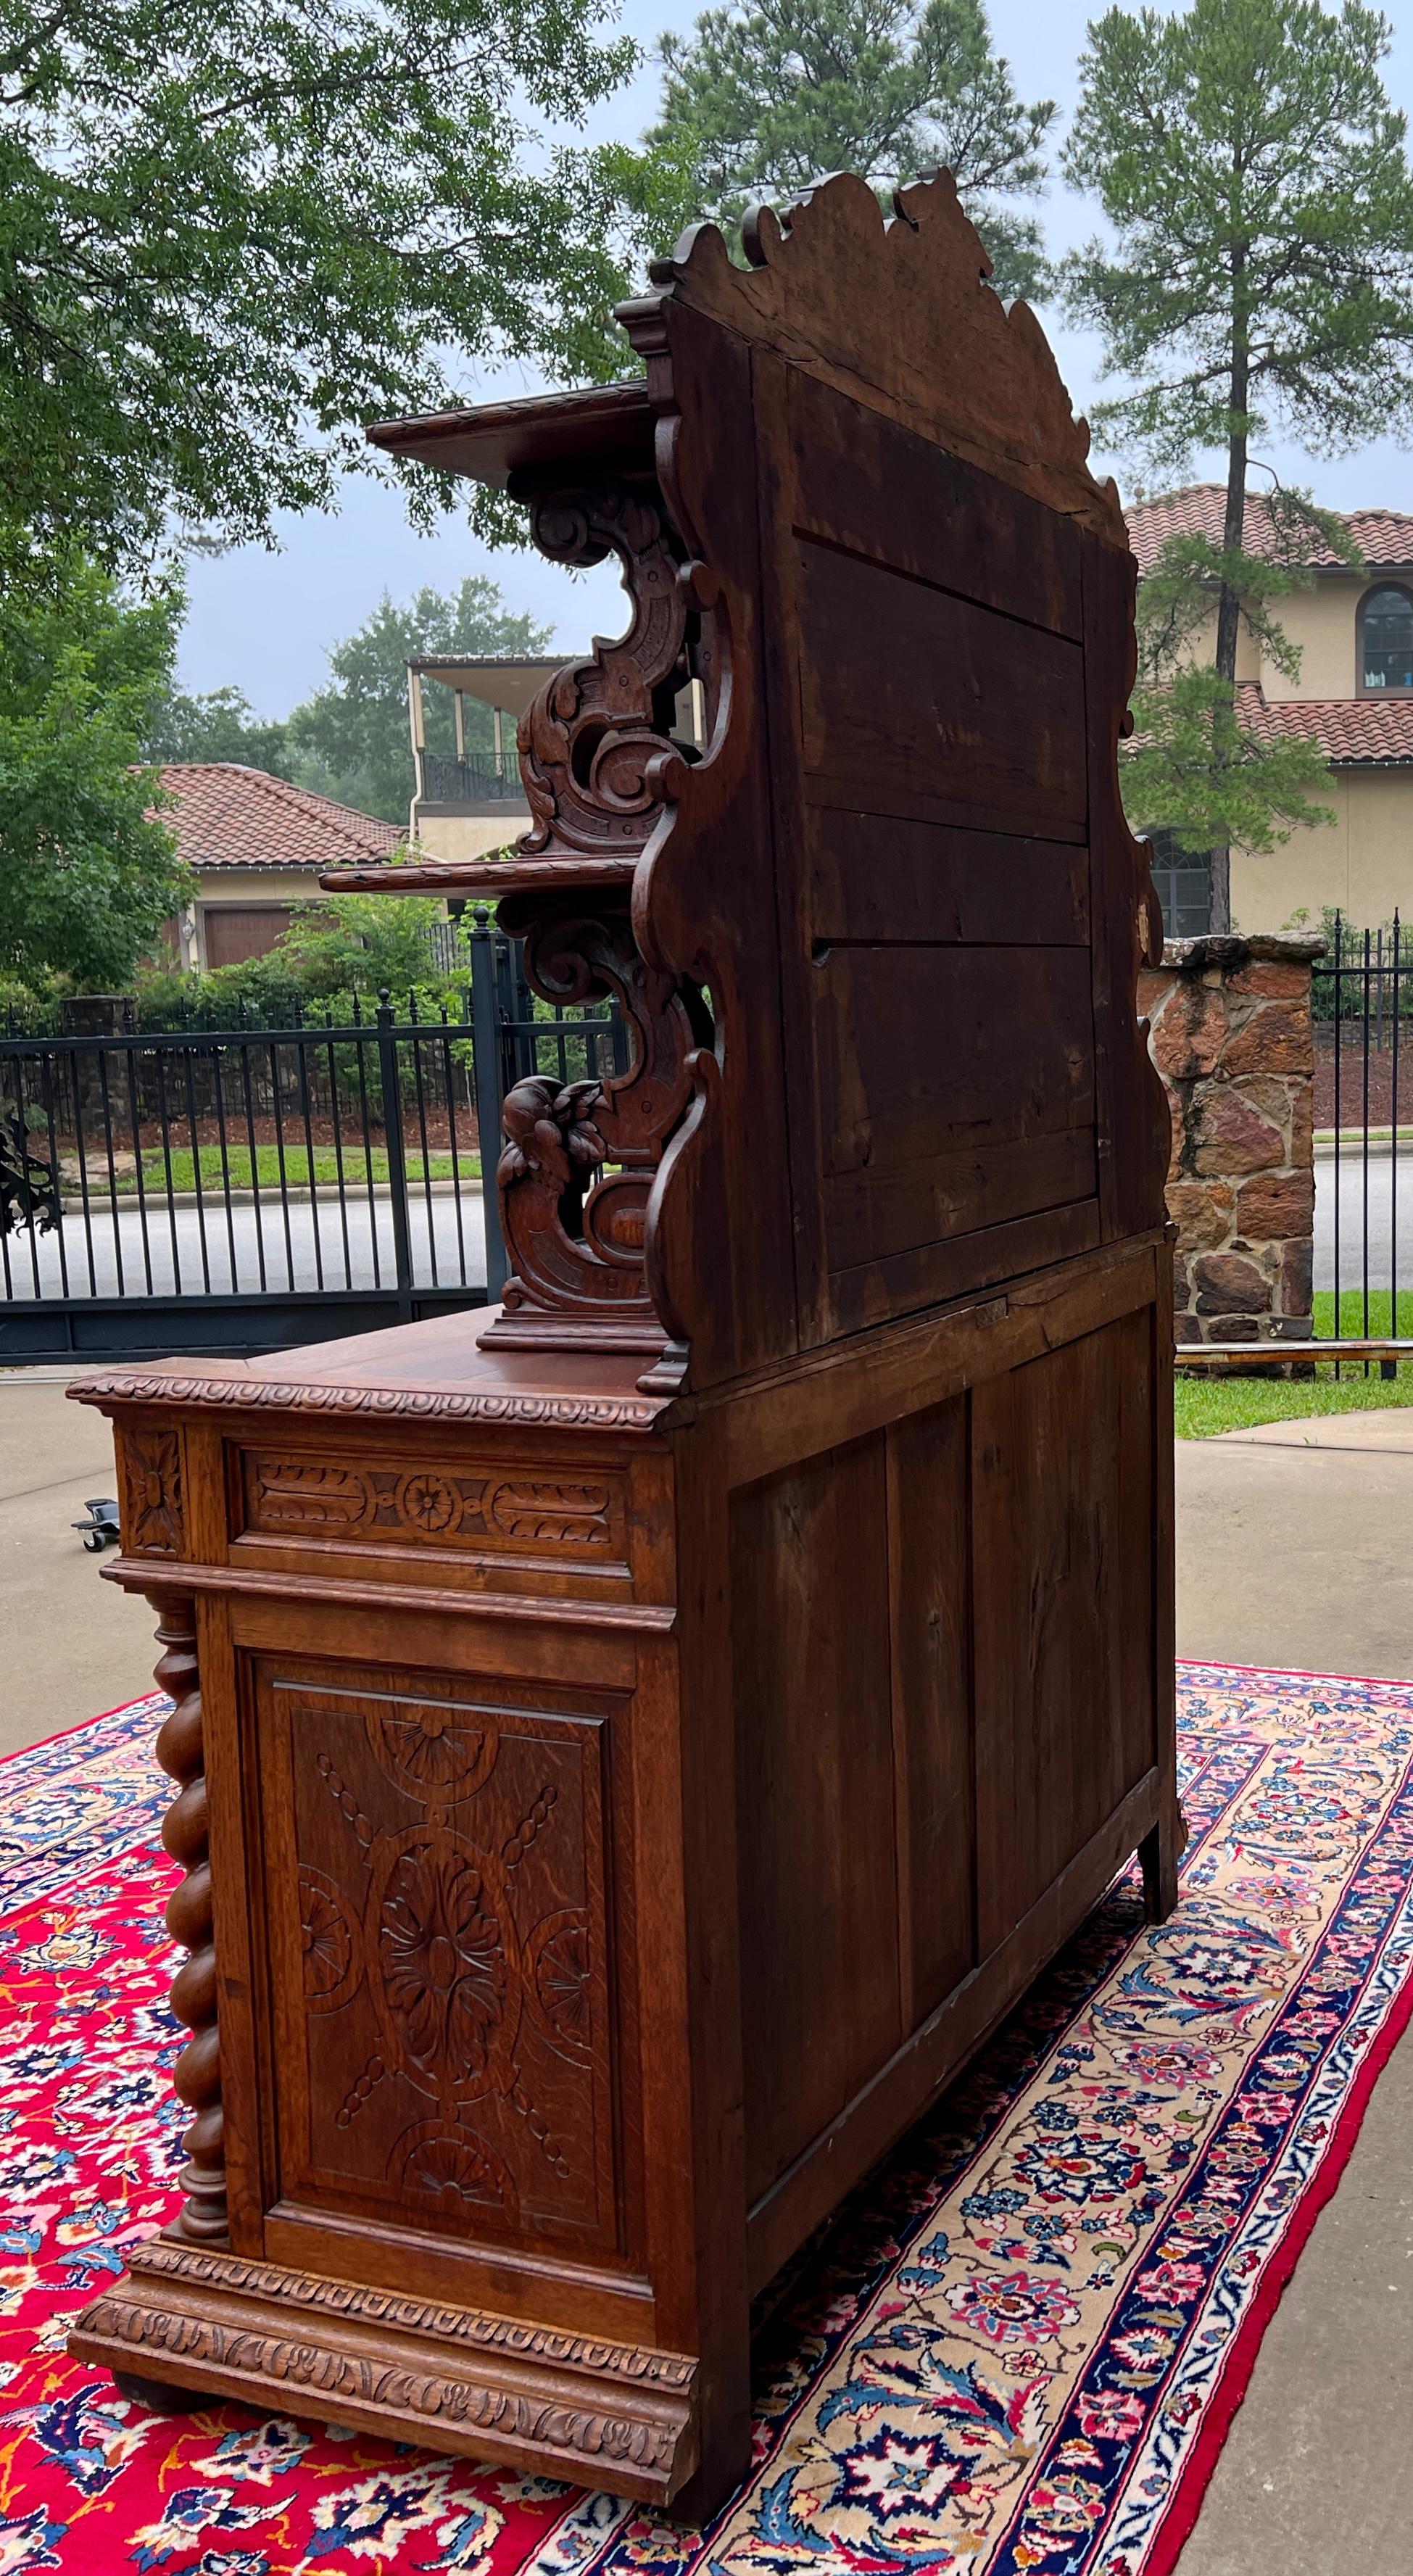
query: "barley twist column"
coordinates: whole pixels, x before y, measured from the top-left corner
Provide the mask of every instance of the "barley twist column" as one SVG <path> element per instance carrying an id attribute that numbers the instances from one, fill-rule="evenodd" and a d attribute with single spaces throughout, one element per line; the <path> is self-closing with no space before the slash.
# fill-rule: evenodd
<path id="1" fill-rule="evenodd" d="M 157 1760 L 179 1788 L 163 1819 L 162 1838 L 167 1850 L 187 1871 L 165 1909 L 167 1930 L 189 1953 L 171 1988 L 171 2008 L 193 2034 L 174 2067 L 175 2090 L 194 2116 L 182 2142 L 188 2159 L 180 2178 L 186 2201 L 168 2232 L 198 2243 L 226 2242 L 227 2222 L 206 1786 L 193 1597 L 179 1592 L 154 1592 L 147 1595 L 158 1616 L 157 1638 L 164 1650 L 153 1677 L 176 1703 L 157 1739 Z"/>

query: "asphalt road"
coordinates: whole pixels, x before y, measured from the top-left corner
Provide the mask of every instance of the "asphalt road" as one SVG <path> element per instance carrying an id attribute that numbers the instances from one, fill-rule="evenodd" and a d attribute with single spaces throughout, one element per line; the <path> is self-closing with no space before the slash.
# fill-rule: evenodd
<path id="1" fill-rule="evenodd" d="M 1391 1153 L 1370 1152 L 1367 1168 L 1367 1213 L 1365 1168 L 1358 1153 L 1341 1153 L 1338 1175 L 1339 1284 L 1342 1292 L 1363 1284 L 1366 1223 L 1370 1288 L 1387 1290 L 1392 1283 L 1395 1246 L 1397 1255 L 1397 1286 L 1413 1290 L 1413 1147 L 1405 1147 L 1396 1159 Z M 1335 1284 L 1336 1174 L 1334 1159 L 1316 1155 L 1316 1181 L 1314 1282 L 1317 1290 L 1332 1290 Z"/>
<path id="2" fill-rule="evenodd" d="M 144 1215 L 133 1203 L 104 1201 L 87 1232 L 81 1214 L 68 1213 L 50 1234 L 0 1237 L 0 1299 L 64 1294 L 62 1271 L 67 1264 L 68 1296 L 191 1295 L 371 1288 L 397 1278 L 391 1204 L 387 1199 L 350 1201 L 343 1212 L 332 1195 L 316 1204 L 294 1203 L 284 1213 L 276 1196 L 260 1206 L 210 1207 L 206 1211 L 157 1203 Z M 486 1279 L 481 1196 L 476 1190 L 457 1199 L 448 1192 L 428 1201 L 414 1196 L 408 1209 L 414 1285 L 480 1284 Z"/>
<path id="3" fill-rule="evenodd" d="M 273 1196 L 262 1208 L 213 1206 L 206 1213 L 154 1203 L 145 1225 L 136 1204 L 103 1202 L 86 1237 L 82 1216 L 70 1212 L 49 1236 L 0 1238 L 0 1298 L 61 1294 L 61 1258 L 67 1262 L 69 1295 L 256 1293 L 260 1288 L 311 1293 L 319 1287 L 365 1289 L 396 1278 L 390 1202 L 350 1201 L 343 1216 L 332 1195 L 317 1205 L 292 1204 L 286 1220 Z M 480 1194 L 472 1191 L 457 1199 L 434 1193 L 430 1207 L 414 1195 L 408 1212 L 414 1279 L 418 1286 L 484 1282 L 485 1266 Z M 1413 1145 L 1398 1156 L 1370 1152 L 1367 1173 L 1367 1227 L 1370 1286 L 1388 1288 L 1396 1225 L 1399 1286 L 1413 1289 Z M 1366 1218 L 1364 1169 L 1357 1154 L 1342 1155 L 1339 1173 L 1340 1284 L 1347 1289 L 1362 1281 Z M 1332 1159 L 1316 1157 L 1315 1286 L 1334 1287 L 1335 1167 Z"/>

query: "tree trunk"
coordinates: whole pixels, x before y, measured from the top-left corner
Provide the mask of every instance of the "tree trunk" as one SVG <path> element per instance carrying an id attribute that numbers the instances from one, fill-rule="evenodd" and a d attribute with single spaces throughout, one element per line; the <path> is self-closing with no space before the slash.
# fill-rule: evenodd
<path id="1" fill-rule="evenodd" d="M 1223 536 L 1223 551 L 1229 556 L 1243 549 L 1248 449 L 1246 410 L 1249 388 L 1249 343 L 1242 293 L 1244 264 L 1236 260 L 1233 277 L 1233 345 L 1230 390 L 1230 428 Z M 1215 663 L 1218 674 L 1235 690 L 1241 603 L 1237 589 L 1224 578 L 1219 590 Z M 1211 852 L 1211 925 L 1214 932 L 1228 932 L 1231 928 L 1229 845 L 1222 845 Z M 1225 766 L 1225 751 L 1213 740 L 1213 758 L 1216 769 Z"/>

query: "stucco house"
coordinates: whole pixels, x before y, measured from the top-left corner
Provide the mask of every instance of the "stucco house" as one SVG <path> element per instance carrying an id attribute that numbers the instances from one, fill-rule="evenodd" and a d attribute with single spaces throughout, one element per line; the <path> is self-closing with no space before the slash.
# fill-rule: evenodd
<path id="1" fill-rule="evenodd" d="M 518 839 L 532 821 L 520 778 L 515 727 L 546 680 L 563 666 L 566 656 L 482 656 L 434 654 L 407 664 L 410 726 L 415 778 L 408 833 L 425 859 L 471 862 Z M 455 746 L 450 754 L 428 747 L 425 683 L 452 693 Z M 493 747 L 489 753 L 468 743 L 466 699 L 491 710 Z"/>
<path id="2" fill-rule="evenodd" d="M 515 728 L 548 679 L 573 663 L 574 657 L 561 652 L 548 656 L 431 654 L 407 663 L 409 710 L 415 779 L 408 834 L 424 859 L 468 862 L 517 841 L 532 822 L 521 779 Z M 705 745 L 705 713 L 701 681 L 692 679 L 677 693 L 674 737 L 697 751 Z M 427 740 L 425 683 L 453 694 L 454 751 L 432 749 Z M 467 721 L 467 699 L 491 711 L 491 748 L 473 748 Z"/>
<path id="3" fill-rule="evenodd" d="M 1314 560 L 1314 586 L 1277 603 L 1278 622 L 1301 651 L 1300 675 L 1294 682 L 1264 659 L 1244 627 L 1239 641 L 1237 675 L 1243 725 L 1261 738 L 1292 734 L 1316 738 L 1328 756 L 1331 774 L 1321 800 L 1336 813 L 1333 827 L 1302 827 L 1268 857 L 1233 848 L 1230 866 L 1231 920 L 1243 932 L 1277 930 L 1303 910 L 1317 926 L 1323 908 L 1338 908 L 1356 928 L 1413 916 L 1413 515 L 1372 508 L 1350 513 L 1346 523 L 1365 559 L 1366 571 L 1356 575 L 1332 552 Z M 1201 484 L 1132 505 L 1126 516 L 1141 580 L 1171 535 L 1199 533 L 1221 543 L 1226 494 L 1218 484 Z M 1170 936 L 1192 935 L 1212 926 L 1210 870 L 1206 862 L 1182 859 L 1156 835 L 1153 872 Z M 1244 549 L 1255 555 L 1271 548 L 1264 500 L 1252 493 L 1247 502 Z M 1210 630 L 1196 648 L 1210 656 L 1215 644 L 1215 608 Z"/>
<path id="4" fill-rule="evenodd" d="M 230 762 L 164 765 L 161 780 L 173 799 L 161 816 L 175 835 L 179 855 L 192 869 L 192 899 L 167 926 L 166 946 L 184 967 L 209 969 L 268 952 L 297 908 L 320 900 L 320 872 L 333 865 L 383 859 L 407 837 L 399 828 L 258 770 Z"/>

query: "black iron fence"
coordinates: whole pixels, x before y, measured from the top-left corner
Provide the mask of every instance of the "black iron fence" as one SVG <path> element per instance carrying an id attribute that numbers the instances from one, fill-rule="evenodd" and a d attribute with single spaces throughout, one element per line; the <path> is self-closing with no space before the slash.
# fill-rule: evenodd
<path id="1" fill-rule="evenodd" d="M 1337 913 L 1326 955 L 1313 971 L 1315 1219 L 1315 1309 L 1317 1338 L 1349 1341 L 1403 1338 L 1413 1332 L 1413 1297 L 1406 1212 L 1408 1178 L 1400 1168 L 1413 1143 L 1409 1112 L 1407 1059 L 1413 1028 L 1413 962 L 1398 915 L 1384 928 L 1351 932 Z M 1395 1373 L 1396 1361 L 1391 1357 L 1379 1363 L 1388 1377 Z"/>
<path id="2" fill-rule="evenodd" d="M 429 1019 L 384 997 L 282 1026 L 0 1037 L 0 1357 L 133 1356 L 175 1349 L 250 1353 L 486 1301 L 497 1296 L 506 1270 L 495 1209 L 494 1171 L 504 1090 L 533 1070 L 574 1081 L 626 1068 L 626 1031 L 607 1005 L 552 1016 L 527 988 L 517 946 L 495 933 L 481 910 L 469 941 L 471 968 L 460 1006 Z"/>

